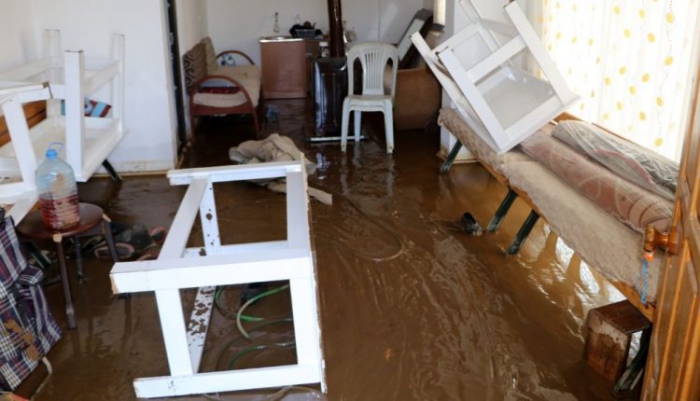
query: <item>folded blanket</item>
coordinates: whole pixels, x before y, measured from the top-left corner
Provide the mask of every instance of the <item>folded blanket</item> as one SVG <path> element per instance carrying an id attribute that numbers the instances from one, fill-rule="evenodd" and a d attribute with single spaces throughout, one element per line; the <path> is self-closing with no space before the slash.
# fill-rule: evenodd
<path id="1" fill-rule="evenodd" d="M 635 144 L 616 137 L 591 124 L 579 121 L 564 121 L 557 125 L 552 134 L 556 138 L 564 142 L 581 154 L 589 156 L 619 176 L 667 199 L 673 201 L 675 196 L 677 179 L 679 174 L 679 165 L 652 151 Z"/>
<path id="2" fill-rule="evenodd" d="M 670 225 L 673 207 L 671 202 L 651 192 L 639 187 L 620 177 L 599 164 L 578 153 L 570 147 L 549 135 L 539 132 L 520 143 L 521 150 L 544 165 L 583 195 L 636 231 L 643 232 L 646 226 L 650 224 L 663 233 Z"/>
<path id="3" fill-rule="evenodd" d="M 269 162 L 279 162 L 299 160 L 300 158 L 304 158 L 307 174 L 313 174 L 316 169 L 316 165 L 307 159 L 290 138 L 274 133 L 263 140 L 257 141 L 246 141 L 242 143 L 237 147 L 232 147 L 229 151 L 229 158 L 234 162 L 242 164 L 251 164 Z M 286 193 L 286 185 L 283 179 L 276 179 L 272 180 L 256 180 L 255 182 L 265 186 L 273 192 Z M 325 204 L 332 205 L 332 195 L 320 190 L 309 187 L 307 191 L 310 196 Z"/>

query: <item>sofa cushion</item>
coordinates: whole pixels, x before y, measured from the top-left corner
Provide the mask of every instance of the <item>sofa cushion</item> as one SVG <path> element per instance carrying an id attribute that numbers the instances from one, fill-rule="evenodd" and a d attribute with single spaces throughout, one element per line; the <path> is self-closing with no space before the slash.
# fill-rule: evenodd
<path id="1" fill-rule="evenodd" d="M 232 78 L 238 80 L 246 80 L 257 81 L 259 84 L 261 81 L 261 71 L 259 67 L 254 65 L 240 65 L 236 66 L 222 66 L 217 68 L 212 75 L 221 75 Z"/>
<path id="2" fill-rule="evenodd" d="M 259 74 L 253 73 L 248 73 L 244 70 L 237 70 L 241 67 L 222 67 L 217 70 L 217 75 L 227 76 L 234 79 L 242 85 L 248 93 L 252 102 L 254 107 L 257 107 L 260 96 L 260 78 Z M 196 93 L 193 100 L 195 104 L 212 107 L 235 107 L 243 104 L 247 101 L 244 94 L 240 92 L 234 94 L 218 93 L 210 93 L 215 91 L 209 91 L 206 93 Z"/>
<path id="3" fill-rule="evenodd" d="M 592 124 L 580 121 L 563 121 L 554 129 L 553 136 L 566 143 L 578 152 L 591 157 L 618 175 L 641 187 L 657 194 L 671 201 L 675 198 L 676 187 L 679 174 L 679 164 L 672 161 L 650 150 L 606 132 Z"/>
<path id="4" fill-rule="evenodd" d="M 658 230 L 662 232 L 666 231 L 670 225 L 673 208 L 673 203 L 616 175 L 601 165 L 592 161 L 557 139 L 542 132 L 538 132 L 528 138 L 519 145 L 521 150 L 551 170 L 573 188 L 583 195 L 633 229 L 639 232 L 643 232 L 646 226 L 651 224 Z"/>
<path id="5" fill-rule="evenodd" d="M 208 75 L 213 75 L 219 66 L 217 62 L 217 59 L 213 43 L 210 37 L 205 37 L 201 42 L 204 46 L 206 59 L 206 63 L 207 71 Z"/>
<path id="6" fill-rule="evenodd" d="M 204 44 L 200 43 L 195 46 L 183 56 L 183 64 L 185 72 L 185 82 L 188 93 L 192 93 L 193 86 L 196 82 L 204 78 L 208 75 L 206 60 L 206 53 Z"/>

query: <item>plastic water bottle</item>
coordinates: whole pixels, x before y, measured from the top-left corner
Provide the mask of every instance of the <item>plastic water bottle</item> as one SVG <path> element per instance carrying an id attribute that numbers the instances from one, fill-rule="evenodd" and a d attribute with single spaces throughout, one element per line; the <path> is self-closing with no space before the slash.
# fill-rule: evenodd
<path id="1" fill-rule="evenodd" d="M 61 230 L 69 228 L 78 224 L 80 220 L 79 206 L 77 188 L 74 173 L 70 165 L 58 157 L 58 151 L 52 147 L 63 144 L 52 143 L 46 151 L 46 159 L 41 163 L 36 172 L 36 183 L 38 188 L 42 219 L 47 227 L 53 230 Z"/>

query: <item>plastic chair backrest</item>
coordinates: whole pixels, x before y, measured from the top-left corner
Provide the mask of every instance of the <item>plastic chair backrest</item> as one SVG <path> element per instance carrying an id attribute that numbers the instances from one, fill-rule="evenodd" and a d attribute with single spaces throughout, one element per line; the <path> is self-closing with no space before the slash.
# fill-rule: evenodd
<path id="1" fill-rule="evenodd" d="M 390 89 L 392 99 L 395 94 L 396 79 L 398 66 L 398 51 L 396 47 L 388 43 L 376 42 L 366 42 L 352 47 L 349 52 L 348 59 L 349 92 L 354 95 L 354 65 L 356 60 L 359 59 L 362 67 L 363 75 L 362 95 L 385 95 L 384 86 L 384 75 L 387 63 L 391 60 L 392 76 L 391 88 Z"/>

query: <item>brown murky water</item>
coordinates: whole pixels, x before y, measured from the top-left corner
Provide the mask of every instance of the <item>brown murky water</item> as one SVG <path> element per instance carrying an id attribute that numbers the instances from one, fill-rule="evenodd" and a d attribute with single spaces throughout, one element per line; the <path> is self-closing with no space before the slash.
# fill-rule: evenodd
<path id="1" fill-rule="evenodd" d="M 328 392 L 323 398 L 311 390 L 291 389 L 285 400 L 526 400 L 612 399 L 604 386 L 582 361 L 585 313 L 591 308 L 620 298 L 611 287 L 577 260 L 540 222 L 517 257 L 504 257 L 504 250 L 529 211 L 518 201 L 497 234 L 469 237 L 462 233 L 458 219 L 468 210 L 485 226 L 507 191 L 477 165 L 456 165 L 448 175 L 438 176 L 437 133 L 397 132 L 395 155 L 385 155 L 383 137 L 372 131 L 372 140 L 350 147 L 347 155 L 342 155 L 337 144 L 309 145 L 302 142 L 303 135 L 312 131 L 308 104 L 302 101 L 279 101 L 281 124 L 264 128 L 266 133 L 279 132 L 293 137 L 312 160 L 321 152 L 331 164 L 325 177 L 311 176 L 309 184 L 334 194 L 334 206 L 311 202 L 311 224 L 317 259 Z M 49 356 L 55 371 L 36 400 L 134 400 L 132 379 L 167 374 L 167 364 L 153 294 L 143 293 L 124 300 L 111 296 L 108 277 L 110 263 L 87 258 L 87 283 L 72 283 L 79 329 L 67 332 Z M 169 226 L 185 190 L 171 187 L 163 177 L 128 177 L 120 187 L 105 179 L 95 179 L 81 188 L 81 198 L 102 205 L 114 221 Z M 284 198 L 248 183 L 217 185 L 216 193 L 222 239 L 226 243 L 283 239 L 285 235 Z M 290 347 L 274 347 L 236 357 L 249 343 L 240 339 L 233 320 L 226 317 L 238 302 L 238 289 L 228 289 L 221 298 L 222 311 L 214 314 L 203 362 L 204 371 L 224 368 L 233 361 L 236 368 L 293 363 L 296 355 Z M 249 123 L 225 120 L 205 123 L 188 164 L 198 166 L 225 164 L 230 145 L 252 137 Z M 280 320 L 291 315 L 288 293 L 282 292 L 252 305 L 249 313 Z M 292 337 L 291 324 L 281 321 L 254 332 L 254 344 L 288 342 Z M 271 396 L 276 390 L 218 395 L 225 400 L 283 399 Z M 64 328 L 60 287 L 47 287 L 52 309 Z M 192 245 L 200 245 L 199 228 L 193 229 Z M 193 299 L 193 291 L 182 291 L 186 301 Z M 200 401 L 204 396 L 181 398 Z"/>

